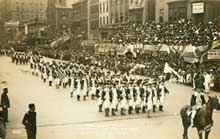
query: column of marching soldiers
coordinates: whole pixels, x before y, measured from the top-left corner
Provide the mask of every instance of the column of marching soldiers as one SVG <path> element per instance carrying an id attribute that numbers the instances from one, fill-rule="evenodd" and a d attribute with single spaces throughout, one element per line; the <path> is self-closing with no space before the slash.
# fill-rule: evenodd
<path id="1" fill-rule="evenodd" d="M 49 62 L 44 61 L 41 56 L 26 56 L 28 55 L 19 56 L 19 54 L 14 54 L 16 55 L 12 55 L 12 62 L 17 63 L 23 63 L 21 58 L 26 58 L 29 60 L 32 75 L 36 76 L 40 76 L 42 80 L 50 86 L 54 86 L 58 89 L 62 87 L 70 89 L 70 96 L 72 99 L 75 95 L 77 100 L 78 101 L 82 100 L 86 101 L 89 96 L 93 100 L 97 100 L 98 108 L 99 113 L 104 111 L 106 117 L 110 116 L 131 114 L 136 113 L 147 113 L 147 116 L 150 117 L 150 113 L 158 111 L 163 112 L 166 98 L 166 94 L 169 94 L 169 92 L 165 86 L 164 81 L 159 79 L 133 79 L 132 77 L 125 74 L 120 74 L 120 72 L 115 72 L 92 65 L 84 65 L 75 63 L 67 62 L 59 62 L 55 61 Z M 27 64 L 28 62 L 23 62 Z"/>

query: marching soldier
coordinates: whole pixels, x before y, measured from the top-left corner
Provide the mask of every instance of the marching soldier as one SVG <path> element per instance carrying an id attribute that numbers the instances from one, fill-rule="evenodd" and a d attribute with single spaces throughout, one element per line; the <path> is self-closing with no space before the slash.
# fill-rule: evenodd
<path id="1" fill-rule="evenodd" d="M 163 109 L 166 98 L 166 94 L 169 94 L 169 92 L 166 87 L 165 88 L 164 82 L 161 82 L 159 86 L 159 94 L 158 92 L 159 101 L 160 105 L 159 103 L 159 111 L 163 112 Z"/>
<path id="2" fill-rule="evenodd" d="M 68 84 L 68 77 L 66 75 L 63 80 L 63 88 L 67 88 L 66 87 Z"/>
<path id="3" fill-rule="evenodd" d="M 96 94 L 96 95 L 98 99 L 97 98 L 98 104 L 99 113 L 100 112 L 102 112 L 103 100 L 102 98 L 103 94 L 102 96 L 103 90 L 103 88 L 100 83 L 97 89 Z"/>
<path id="4" fill-rule="evenodd" d="M 134 83 L 130 83 L 128 89 L 129 93 L 128 91 L 128 98 L 127 96 L 128 102 L 128 114 L 132 114 L 133 109 L 134 105 L 134 98 L 133 94 L 134 90 L 132 84 Z"/>
<path id="5" fill-rule="evenodd" d="M 105 85 L 105 87 L 102 94 L 103 106 L 103 107 L 105 111 L 105 116 L 108 117 L 109 116 L 110 108 L 110 103 L 111 105 L 110 100 L 110 90 L 108 85 Z"/>
<path id="6" fill-rule="evenodd" d="M 59 77 L 57 76 L 56 75 L 55 82 L 56 89 L 59 89 L 60 83 L 61 82 Z"/>
<path id="7" fill-rule="evenodd" d="M 146 88 L 147 90 L 146 86 L 142 86 L 141 84 L 140 88 L 140 92 L 141 104 L 140 105 L 142 106 L 140 106 L 142 110 L 143 113 L 146 113 Z"/>
<path id="8" fill-rule="evenodd" d="M 70 90 L 70 97 L 72 98 L 73 97 L 74 89 L 74 85 L 75 81 L 73 77 L 69 78 L 71 79 Z"/>
<path id="9" fill-rule="evenodd" d="M 152 103 L 153 99 L 153 91 L 151 87 L 151 84 L 148 84 L 147 93 L 146 97 L 147 105 L 147 114 L 149 119 L 150 117 L 150 111 L 152 110 L 153 102 Z"/>
<path id="10" fill-rule="evenodd" d="M 152 87 L 152 91 L 153 95 L 152 94 L 153 98 L 153 112 L 156 112 L 156 109 L 158 101 L 158 90 L 155 82 L 154 82 Z"/>
<path id="11" fill-rule="evenodd" d="M 115 116 L 116 114 L 116 112 L 115 114 L 118 103 L 118 97 L 116 85 L 114 84 L 112 88 L 111 89 L 111 102 L 112 116 Z"/>
<path id="12" fill-rule="evenodd" d="M 48 82 L 49 80 L 49 86 L 53 86 L 52 85 L 53 78 L 52 73 L 49 75 Z"/>
<path id="13" fill-rule="evenodd" d="M 96 89 L 96 81 L 94 77 L 91 77 L 90 84 L 90 90 L 91 94 L 90 92 L 91 96 L 91 99 L 94 100 L 95 99 Z"/>
<path id="14" fill-rule="evenodd" d="M 83 78 L 82 77 L 83 85 L 82 91 L 83 99 L 85 102 L 86 98 L 88 90 L 88 82 L 85 76 L 85 74 Z"/>
<path id="15" fill-rule="evenodd" d="M 46 70 L 43 74 L 43 79 L 44 83 L 46 83 L 47 75 Z"/>
<path id="16" fill-rule="evenodd" d="M 76 96 L 77 94 L 77 101 L 80 101 L 80 97 L 82 85 L 82 83 L 79 77 L 77 80 L 77 81 Z"/>
<path id="17" fill-rule="evenodd" d="M 126 106 L 126 101 L 127 103 L 126 98 L 126 92 L 124 84 L 122 86 L 121 84 L 120 91 L 120 97 L 119 95 L 120 99 L 120 105 L 121 111 L 121 115 L 127 115 L 125 114 Z"/>
<path id="18" fill-rule="evenodd" d="M 135 107 L 135 111 L 138 115 L 140 113 L 140 109 L 141 109 L 140 105 L 141 101 L 140 94 L 140 89 L 138 85 L 136 85 L 134 91 L 134 99 Z"/>

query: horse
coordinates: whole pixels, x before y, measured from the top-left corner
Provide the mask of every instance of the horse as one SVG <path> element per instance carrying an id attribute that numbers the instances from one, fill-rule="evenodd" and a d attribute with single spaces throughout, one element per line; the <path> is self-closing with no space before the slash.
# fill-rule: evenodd
<path id="1" fill-rule="evenodd" d="M 199 137 L 199 139 L 203 139 L 203 130 L 205 133 L 205 139 L 208 139 L 209 134 L 213 125 L 212 115 L 214 110 L 220 110 L 220 106 L 219 99 L 216 97 L 210 97 L 210 96 L 208 97 L 209 99 L 206 105 L 207 106 L 204 106 L 198 110 L 195 118 L 194 119 L 194 127 L 197 128 L 198 133 Z M 190 127 L 191 123 L 191 117 L 189 114 L 190 109 L 191 111 L 191 106 L 189 105 L 185 106 L 180 110 L 180 115 L 182 119 L 183 129 L 184 127 L 183 139 L 188 139 L 188 128 Z"/>

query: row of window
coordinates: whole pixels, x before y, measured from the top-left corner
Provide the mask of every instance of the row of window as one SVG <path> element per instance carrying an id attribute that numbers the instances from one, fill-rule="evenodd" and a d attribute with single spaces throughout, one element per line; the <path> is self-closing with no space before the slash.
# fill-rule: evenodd
<path id="1" fill-rule="evenodd" d="M 21 7 L 16 7 L 16 10 L 19 11 L 33 12 L 34 11 L 43 12 L 45 10 L 41 8 L 42 9 L 34 8 L 36 9 L 32 9 Z"/>
<path id="2" fill-rule="evenodd" d="M 16 5 L 24 5 L 29 3 L 20 2 L 16 2 Z M 42 7 L 43 3 L 32 3 L 31 1 L 30 5 L 41 5 Z"/>
<path id="3" fill-rule="evenodd" d="M 44 15 L 25 15 L 17 14 L 17 18 L 36 18 L 34 17 L 42 18 L 46 16 Z"/>
<path id="4" fill-rule="evenodd" d="M 103 16 L 105 17 L 100 17 L 100 25 L 104 25 L 109 23 L 109 17 L 107 16 Z"/>
<path id="5" fill-rule="evenodd" d="M 130 0 L 130 4 L 134 4 L 134 2 L 137 6 L 138 4 L 141 5 L 143 4 L 143 0 Z"/>
<path id="6" fill-rule="evenodd" d="M 100 13 L 107 13 L 109 10 L 109 6 L 108 1 L 102 1 L 104 2 L 100 2 L 100 8 L 99 6 L 100 9 Z"/>

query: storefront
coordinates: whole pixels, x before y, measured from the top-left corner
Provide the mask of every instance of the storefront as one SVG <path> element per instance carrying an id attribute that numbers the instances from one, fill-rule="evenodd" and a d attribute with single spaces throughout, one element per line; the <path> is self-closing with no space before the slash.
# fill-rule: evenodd
<path id="1" fill-rule="evenodd" d="M 218 0 L 178 0 L 173 0 L 169 2 L 168 3 L 168 16 L 169 22 L 172 22 L 183 18 L 192 19 L 194 23 L 198 23 L 201 22 L 206 23 L 210 21 L 218 21 L 219 23 L 220 17 L 220 1 Z"/>

